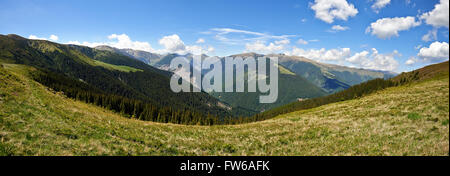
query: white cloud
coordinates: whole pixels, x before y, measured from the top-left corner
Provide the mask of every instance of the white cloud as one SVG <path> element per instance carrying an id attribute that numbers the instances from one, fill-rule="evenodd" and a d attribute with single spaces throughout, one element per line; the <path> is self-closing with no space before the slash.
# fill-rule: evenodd
<path id="1" fill-rule="evenodd" d="M 157 51 L 157 52 L 162 53 L 172 53 L 185 54 L 190 53 L 198 55 L 203 54 L 211 53 L 215 51 L 214 47 L 209 46 L 205 48 L 205 47 L 200 46 L 196 45 L 185 45 L 183 41 L 181 39 L 177 34 L 172 34 L 174 35 L 165 36 L 159 40 L 159 44 L 165 47 L 163 48 L 165 49 Z"/>
<path id="2" fill-rule="evenodd" d="M 201 44 L 201 43 L 205 43 L 205 40 L 203 38 L 199 38 L 196 42 L 196 43 Z"/>
<path id="3" fill-rule="evenodd" d="M 131 49 L 138 50 L 147 51 L 149 52 L 154 51 L 150 44 L 148 42 L 132 41 L 128 35 L 124 34 L 119 35 L 115 34 L 111 34 L 113 35 L 108 36 L 108 39 L 112 40 L 116 40 L 118 41 L 112 42 L 108 45 L 121 49 Z"/>
<path id="4" fill-rule="evenodd" d="M 53 41 L 57 41 L 59 38 L 59 37 L 55 35 L 52 35 L 48 38 Z"/>
<path id="5" fill-rule="evenodd" d="M 359 67 L 367 69 L 371 69 L 388 71 L 392 71 L 396 70 L 399 64 L 397 60 L 395 60 L 396 55 L 397 56 L 401 56 L 400 55 L 395 49 L 392 53 L 385 54 L 381 54 L 374 48 L 373 47 L 371 51 L 372 53 L 371 55 L 368 51 L 364 51 L 357 53 L 350 57 L 346 59 L 346 61 L 351 63 L 356 66 Z"/>
<path id="6" fill-rule="evenodd" d="M 117 48 L 122 49 L 126 48 L 129 49 L 140 50 L 150 52 L 163 54 L 166 53 L 172 53 L 185 54 L 189 53 L 196 54 L 205 54 L 214 52 L 215 50 L 213 47 L 209 46 L 204 47 L 196 45 L 185 45 L 179 36 L 175 34 L 167 36 L 165 36 L 159 40 L 159 44 L 165 48 L 158 50 L 154 50 L 148 42 L 134 41 L 130 39 L 130 37 L 125 34 L 118 35 L 113 33 L 112 35 L 108 36 L 109 42 L 88 42 L 70 41 L 65 44 L 69 44 L 82 45 L 90 47 L 94 47 L 102 45 L 106 45 Z"/>
<path id="7" fill-rule="evenodd" d="M 333 31 L 344 31 L 349 29 L 349 27 L 345 26 L 337 25 L 333 25 L 331 29 Z"/>
<path id="8" fill-rule="evenodd" d="M 176 52 L 180 52 L 185 51 L 186 48 L 184 43 L 180 38 L 178 35 L 174 34 L 173 35 L 165 36 L 161 39 L 159 40 L 159 44 L 163 46 L 164 46 L 166 51 L 172 53 Z"/>
<path id="9" fill-rule="evenodd" d="M 272 42 L 267 45 L 262 41 L 256 41 L 253 43 L 247 43 L 245 46 L 246 48 L 244 52 L 254 52 L 264 54 L 268 54 L 280 52 L 285 49 L 286 45 L 290 43 L 289 40 L 285 40 L 287 39 L 283 40 L 275 41 L 273 44 Z"/>
<path id="10" fill-rule="evenodd" d="M 432 11 L 425 13 L 421 15 L 420 19 L 424 19 L 426 24 L 428 24 L 438 28 L 439 27 L 445 27 L 449 28 L 449 0 L 440 0 L 440 3 L 435 5 L 435 7 Z"/>
<path id="11" fill-rule="evenodd" d="M 362 68 L 369 69 L 381 70 L 392 71 L 396 70 L 399 64 L 395 58 L 397 56 L 401 55 L 395 50 L 391 53 L 381 54 L 374 48 L 368 51 L 362 51 L 353 55 L 352 54 L 350 48 L 346 48 L 332 49 L 328 50 L 323 48 L 319 49 L 313 49 L 305 50 L 301 48 L 294 47 L 291 51 L 285 52 L 285 54 L 290 55 L 300 56 L 321 62 L 335 62 L 345 65 Z"/>
<path id="12" fill-rule="evenodd" d="M 45 38 L 41 38 L 34 35 L 30 35 L 28 38 L 28 39 L 37 40 L 48 40 Z"/>
<path id="13" fill-rule="evenodd" d="M 28 39 L 37 40 L 45 40 L 52 41 L 56 41 L 58 40 L 58 36 L 51 34 L 53 35 L 50 35 L 49 39 L 48 39 L 44 37 L 40 37 L 33 35 L 29 35 Z"/>
<path id="14" fill-rule="evenodd" d="M 295 37 L 295 35 L 272 35 L 264 33 L 236 29 L 228 28 L 213 28 L 208 31 L 201 33 L 211 35 L 209 34 L 215 35 L 214 38 L 224 43 L 234 45 L 238 45 L 244 43 L 260 41 L 266 41 L 271 39 L 278 40 L 282 40 L 287 39 L 291 37 Z M 240 35 L 235 35 L 238 34 Z"/>
<path id="15" fill-rule="evenodd" d="M 384 39 L 389 38 L 393 36 L 399 36 L 398 32 L 400 31 L 407 30 L 413 27 L 419 26 L 420 25 L 420 21 L 416 21 L 414 17 L 410 16 L 406 17 L 402 17 L 386 18 L 379 19 L 375 22 L 371 23 L 371 25 L 366 29 L 366 33 L 372 32 L 370 34 L 375 35 L 379 38 Z"/>
<path id="16" fill-rule="evenodd" d="M 346 48 L 336 49 L 326 50 L 325 48 L 319 49 L 313 49 L 305 50 L 301 48 L 294 47 L 291 52 L 286 52 L 287 55 L 303 56 L 303 57 L 311 59 L 318 61 L 340 61 L 344 59 L 349 56 L 350 56 L 350 48 Z"/>
<path id="17" fill-rule="evenodd" d="M 349 4 L 346 0 L 315 0 L 314 4 L 311 5 L 311 9 L 315 11 L 315 17 L 324 21 L 328 23 L 333 23 L 335 19 L 345 20 L 345 21 L 350 17 L 351 17 L 355 16 L 358 12 L 358 11 L 353 4 Z"/>
<path id="18" fill-rule="evenodd" d="M 364 51 L 357 53 L 350 57 L 345 60 L 347 61 L 354 64 L 361 65 L 362 65 L 362 63 L 366 61 L 370 53 L 367 51 Z"/>
<path id="19" fill-rule="evenodd" d="M 311 42 L 317 42 L 321 41 L 317 39 L 314 39 L 310 40 L 307 41 Z"/>
<path id="20" fill-rule="evenodd" d="M 379 10 L 383 8 L 390 3 L 390 0 L 376 0 L 374 4 L 370 7 L 377 13 L 379 13 Z"/>
<path id="21" fill-rule="evenodd" d="M 449 58 L 449 44 L 445 42 L 441 42 L 435 41 L 437 42 L 433 42 L 429 47 L 424 47 L 419 50 L 418 57 L 422 58 L 424 62 L 436 62 L 446 60 L 450 59 Z"/>
<path id="22" fill-rule="evenodd" d="M 108 43 L 96 42 L 86 42 L 72 41 L 68 41 L 70 42 L 67 42 L 64 44 L 80 45 L 84 46 L 93 47 L 104 45 L 108 45 Z"/>
<path id="23" fill-rule="evenodd" d="M 418 62 L 418 59 L 415 57 L 411 57 L 404 63 L 407 65 L 412 65 Z"/>
<path id="24" fill-rule="evenodd" d="M 432 30 L 428 31 L 429 32 L 422 37 L 422 40 L 426 42 L 434 40 L 437 40 L 437 28 L 433 28 Z"/>
<path id="25" fill-rule="evenodd" d="M 65 44 L 69 44 L 80 45 L 91 47 L 94 47 L 98 46 L 105 45 L 121 49 L 127 49 L 140 50 L 149 52 L 153 52 L 155 51 L 148 42 L 132 41 L 128 35 L 124 34 L 119 34 L 121 35 L 115 34 L 113 34 L 107 37 L 111 41 L 105 42 L 88 42 L 70 41 Z"/>
<path id="26" fill-rule="evenodd" d="M 304 23 L 308 21 L 307 20 L 306 18 L 302 18 L 301 21 L 302 22 Z"/>
<path id="27" fill-rule="evenodd" d="M 288 39 L 283 39 L 285 40 L 281 40 L 275 41 L 276 46 L 277 45 L 286 45 L 290 43 L 290 40 Z"/>
<path id="28" fill-rule="evenodd" d="M 300 38 L 297 42 L 299 44 L 304 45 L 308 44 L 308 41 L 305 40 Z"/>

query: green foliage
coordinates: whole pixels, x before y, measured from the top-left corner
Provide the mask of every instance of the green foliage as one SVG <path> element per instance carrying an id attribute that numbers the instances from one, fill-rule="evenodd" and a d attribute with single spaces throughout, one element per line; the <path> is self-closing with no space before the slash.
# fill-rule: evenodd
<path id="1" fill-rule="evenodd" d="M 416 120 L 423 118 L 417 113 L 409 113 L 407 117 L 409 118 L 407 119 Z"/>
<path id="2" fill-rule="evenodd" d="M 91 86 L 90 85 L 74 79 L 69 78 L 60 74 L 55 73 L 43 70 L 32 72 L 33 79 L 38 82 L 58 92 L 63 92 L 68 97 L 87 103 L 93 104 L 119 113 L 127 117 L 147 121 L 151 121 L 165 123 L 170 123 L 192 125 L 210 125 L 219 124 L 220 118 L 209 114 L 205 115 L 197 110 L 183 109 L 176 109 L 172 106 L 164 106 L 141 100 L 123 97 L 116 94 L 111 94 Z M 60 134 L 67 136 L 64 132 Z"/>
<path id="3" fill-rule="evenodd" d="M 108 51 L 97 50 L 92 48 L 72 45 L 62 45 L 48 41 L 30 40 L 14 35 L 0 35 L 0 53 L 10 53 L 1 58 L 4 61 L 11 61 L 14 63 L 28 65 L 39 69 L 42 72 L 34 78 L 43 84 L 59 91 L 63 91 L 69 97 L 77 99 L 82 99 L 93 98 L 92 95 L 96 95 L 120 97 L 130 100 L 146 103 L 159 107 L 171 107 L 173 111 L 191 111 L 195 114 L 199 113 L 203 116 L 210 114 L 221 119 L 232 114 L 228 109 L 218 106 L 219 102 L 218 100 L 204 92 L 194 93 L 175 93 L 170 90 L 169 80 L 171 73 L 154 68 L 144 63 L 128 57 Z M 239 109 L 243 114 L 245 110 Z M 131 116 L 134 114 L 127 114 Z"/>
<path id="4" fill-rule="evenodd" d="M 203 92 L 197 93 L 173 93 L 169 86 L 169 72 L 162 71 L 134 59 L 108 51 L 102 51 L 86 47 L 67 45 L 61 45 L 46 41 L 27 40 L 18 36 L 6 36 L 0 35 L 0 52 L 4 53 L 1 59 L 35 67 L 38 70 L 32 73 L 34 80 L 56 91 L 61 91 L 68 97 L 115 111 L 126 117 L 155 122 L 197 125 L 234 124 L 247 123 L 269 119 L 281 114 L 312 108 L 328 104 L 362 97 L 388 87 L 403 85 L 415 80 L 419 80 L 423 74 L 414 72 L 407 79 L 404 75 L 392 80 L 376 79 L 353 86 L 347 89 L 324 97 L 312 98 L 323 94 L 318 87 L 316 94 L 310 95 L 312 99 L 292 103 L 251 116 L 251 111 L 244 108 L 237 108 L 231 112 L 224 108 L 218 106 L 218 100 Z M 310 91 L 315 87 L 296 87 L 295 85 L 306 82 L 295 75 L 281 74 L 280 79 L 281 86 L 287 88 L 279 98 L 282 105 L 293 100 L 291 95 L 298 95 L 290 92 Z M 247 94 L 243 96 L 232 96 L 231 100 L 251 104 L 249 98 L 255 100 L 259 94 L 251 95 Z M 95 62 L 104 63 L 113 67 L 124 66 L 119 69 L 108 69 L 103 66 L 96 66 Z M 119 70 L 125 68 L 129 71 Z"/>
<path id="5" fill-rule="evenodd" d="M 442 125 L 446 126 L 447 125 L 449 124 L 449 119 L 445 119 L 447 120 L 442 121 Z"/>

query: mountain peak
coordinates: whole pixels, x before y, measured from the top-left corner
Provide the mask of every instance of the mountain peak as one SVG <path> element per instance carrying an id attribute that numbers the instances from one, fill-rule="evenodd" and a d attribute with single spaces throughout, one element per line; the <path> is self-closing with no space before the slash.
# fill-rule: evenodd
<path id="1" fill-rule="evenodd" d="M 23 37 L 16 34 L 9 34 L 5 36 L 7 36 L 7 37 L 15 39 L 22 40 L 27 39 Z"/>

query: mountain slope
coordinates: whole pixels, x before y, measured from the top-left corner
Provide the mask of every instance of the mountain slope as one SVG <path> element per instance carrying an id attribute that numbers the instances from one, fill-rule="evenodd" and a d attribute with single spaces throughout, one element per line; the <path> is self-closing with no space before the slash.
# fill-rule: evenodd
<path id="1" fill-rule="evenodd" d="M 103 51 L 81 46 L 67 45 L 63 45 L 47 41 L 37 40 L 30 40 L 14 35 L 0 35 L 0 61 L 19 64 L 23 64 L 31 66 L 74 79 L 87 84 L 103 91 L 106 93 L 138 100 L 160 106 L 169 106 L 173 109 L 199 111 L 205 114 L 212 114 L 222 116 L 227 116 L 231 113 L 216 99 L 203 92 L 199 93 L 175 93 L 171 91 L 169 77 L 172 73 L 160 70 L 152 67 L 144 63 L 120 54 L 108 51 Z"/>
<path id="2" fill-rule="evenodd" d="M 280 66 L 279 83 L 279 95 L 277 100 L 275 103 L 267 104 L 263 104 L 259 103 L 259 96 L 262 94 L 259 92 L 247 92 L 239 93 L 235 92 L 231 93 L 219 92 L 212 92 L 211 95 L 220 100 L 228 104 L 235 109 L 248 110 L 248 113 L 233 113 L 236 115 L 242 114 L 243 115 L 252 115 L 258 112 L 264 111 L 275 107 L 295 101 L 299 98 L 305 99 L 306 98 L 313 98 L 323 96 L 328 94 L 302 77 L 297 75 L 284 67 Z M 192 61 L 194 55 L 188 54 L 184 55 L 174 54 L 168 54 L 160 57 L 162 58 L 157 62 L 152 65 L 156 67 L 162 69 L 167 70 L 172 60 L 177 57 L 184 57 L 191 61 Z M 203 75 L 211 70 L 204 69 L 201 71 Z M 222 67 L 224 67 L 224 58 L 220 58 L 222 62 Z M 100 48 L 107 51 L 107 47 L 102 47 Z M 202 55 L 202 59 L 206 58 L 206 55 Z M 221 84 L 225 85 L 225 81 Z M 112 48 L 108 50 L 115 50 Z M 222 79 L 224 81 L 226 80 Z"/>
<path id="3" fill-rule="evenodd" d="M 188 126 L 147 122 L 124 118 L 119 115 L 101 108 L 69 99 L 60 94 L 51 91 L 26 76 L 31 68 L 19 65 L 3 64 L 0 68 L 0 142 L 0 155 L 435 155 L 448 156 L 449 148 L 449 78 L 448 73 L 403 86 L 390 88 L 358 99 L 331 104 L 312 109 L 289 113 L 267 121 L 238 125 L 212 126 Z"/>
<path id="4" fill-rule="evenodd" d="M 162 57 L 161 55 L 153 53 L 143 51 L 128 49 L 120 49 L 104 45 L 100 46 L 95 47 L 95 49 L 109 51 L 121 54 L 129 57 L 134 58 L 147 64 L 154 66 Z"/>
<path id="5" fill-rule="evenodd" d="M 262 57 L 278 57 L 279 61 L 280 73 L 288 73 L 286 74 L 280 74 L 279 93 L 279 98 L 276 103 L 268 104 L 261 104 L 258 102 L 260 93 L 227 93 L 223 92 L 217 93 L 214 92 L 210 94 L 234 107 L 240 107 L 259 112 L 293 102 L 300 98 L 313 98 L 322 96 L 347 89 L 352 86 L 366 81 L 378 78 L 391 78 L 395 73 L 371 70 L 358 69 L 335 65 L 319 63 L 302 57 L 292 56 L 288 56 L 281 54 L 273 54 L 265 55 L 253 53 L 244 53 L 242 54 L 233 55 L 230 57 L 243 57 L 241 58 L 251 57 L 255 58 Z M 171 60 L 179 56 L 183 56 L 192 61 L 192 55 L 167 54 L 162 57 L 151 65 L 167 71 Z M 208 71 L 202 70 L 203 75 Z M 323 89 L 318 91 L 317 87 Z M 222 57 L 222 66 L 224 64 Z M 136 57 L 134 59 L 140 59 Z"/>
<path id="6" fill-rule="evenodd" d="M 343 66 L 320 63 L 303 57 L 293 56 L 289 56 L 282 54 L 273 54 L 265 55 L 253 53 L 241 53 L 243 54 L 232 55 L 231 57 L 241 56 L 242 57 L 253 57 L 255 58 L 264 56 L 269 57 L 279 57 L 279 64 L 285 67 L 300 76 L 305 78 L 312 83 L 329 93 L 337 92 L 348 88 L 353 85 L 377 78 L 390 78 L 396 75 L 396 73 L 385 71 L 352 68 Z M 105 46 L 102 46 L 97 48 L 100 49 L 114 51 L 120 53 L 142 53 L 140 54 L 130 54 L 133 58 L 144 61 L 151 65 L 161 69 L 167 70 L 171 60 L 179 56 L 184 56 L 182 55 L 174 54 L 160 55 L 143 51 L 138 51 L 127 49 L 118 49 Z M 183 55 L 190 59 L 191 59 L 192 55 Z"/>
<path id="7" fill-rule="evenodd" d="M 270 57 L 278 57 L 280 65 L 282 65 L 291 70 L 295 73 L 304 77 L 316 85 L 322 88 L 328 92 L 335 92 L 346 89 L 351 86 L 377 78 L 389 78 L 395 76 L 395 73 L 378 71 L 362 69 L 353 68 L 329 64 L 325 64 L 321 63 L 302 57 L 295 56 L 277 55 L 267 55 Z"/>
<path id="8" fill-rule="evenodd" d="M 250 109 L 255 111 L 260 112 L 286 104 L 291 103 L 295 101 L 300 98 L 305 99 L 320 97 L 328 94 L 327 93 L 304 78 L 293 73 L 282 66 L 279 66 L 278 89 L 278 97 L 276 102 L 268 104 L 263 104 L 259 103 L 260 96 L 267 93 L 262 93 L 258 90 L 255 92 L 248 92 L 247 87 L 247 80 L 245 83 L 245 91 L 241 93 L 237 92 L 233 92 L 229 93 L 225 92 L 213 92 L 210 94 L 222 101 L 226 102 L 232 106 L 242 107 L 246 109 Z M 248 76 L 248 71 L 244 74 Z M 223 84 L 225 85 L 225 80 Z"/>

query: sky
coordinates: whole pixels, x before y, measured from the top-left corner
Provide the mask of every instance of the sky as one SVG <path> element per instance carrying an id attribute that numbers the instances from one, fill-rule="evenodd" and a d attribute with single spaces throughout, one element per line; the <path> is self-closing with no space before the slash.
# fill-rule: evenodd
<path id="1" fill-rule="evenodd" d="M 192 0 L 188 1 L 176 0 L 130 0 L 126 1 L 112 0 L 39 0 L 0 0 L 0 34 L 17 34 L 30 39 L 43 39 L 65 44 L 75 44 L 89 46 L 108 45 L 119 48 L 128 48 L 158 53 L 191 53 L 198 54 L 203 53 L 212 56 L 225 56 L 247 52 L 254 52 L 263 54 L 278 53 L 301 56 L 321 62 L 361 68 L 400 72 L 413 70 L 430 64 L 449 60 L 449 0 L 279 0 L 275 1 L 261 0 Z"/>

